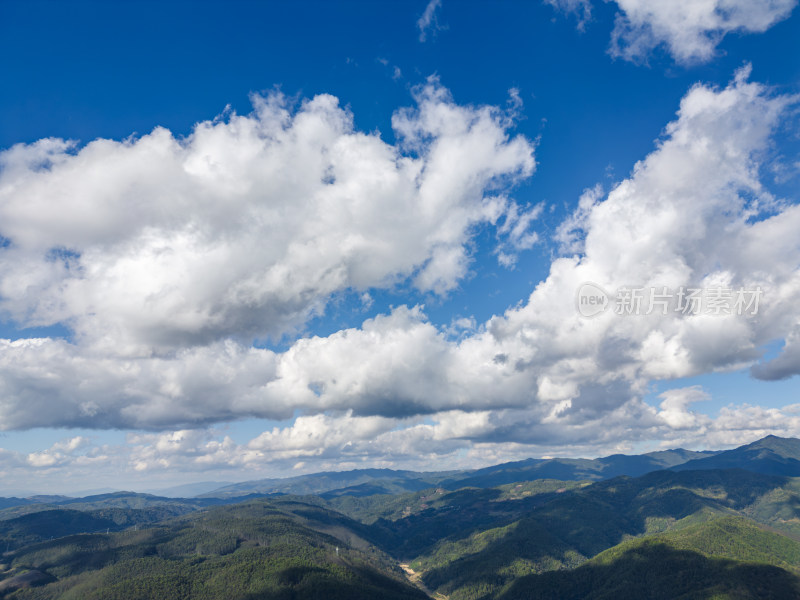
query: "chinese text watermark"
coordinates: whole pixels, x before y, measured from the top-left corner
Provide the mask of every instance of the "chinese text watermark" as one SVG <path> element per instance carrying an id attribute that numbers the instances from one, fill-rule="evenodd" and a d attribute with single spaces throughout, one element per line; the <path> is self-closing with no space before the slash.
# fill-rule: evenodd
<path id="1" fill-rule="evenodd" d="M 741 287 L 737 288 L 721 287 L 687 287 L 669 288 L 665 286 L 646 287 L 642 286 L 621 286 L 612 293 L 607 292 L 600 286 L 591 282 L 587 282 L 579 286 L 576 298 L 577 311 L 584 317 L 591 317 L 606 312 L 612 312 L 621 316 L 637 316 L 679 314 L 686 315 L 757 315 L 763 290 L 759 287 Z"/>

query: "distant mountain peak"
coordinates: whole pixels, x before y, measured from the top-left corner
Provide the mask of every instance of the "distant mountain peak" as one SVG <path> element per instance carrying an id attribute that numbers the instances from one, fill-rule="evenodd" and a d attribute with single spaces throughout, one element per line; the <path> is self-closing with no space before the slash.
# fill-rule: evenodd
<path id="1" fill-rule="evenodd" d="M 800 439 L 792 437 L 783 437 L 777 436 L 773 434 L 770 434 L 754 443 L 763 442 L 769 440 L 774 440 L 785 441 L 796 442 L 800 443 Z"/>
<path id="2" fill-rule="evenodd" d="M 800 439 L 794 438 L 784 438 L 773 435 L 769 435 L 759 440 L 730 450 L 718 453 L 714 456 L 689 461 L 671 468 L 675 470 L 690 470 L 723 469 L 737 468 L 772 475 L 795 477 L 800 476 Z"/>
<path id="3" fill-rule="evenodd" d="M 752 449 L 761 448 L 771 450 L 786 458 L 791 458 L 800 459 L 800 439 L 796 438 L 785 438 L 773 435 L 769 435 L 765 437 L 742 447 L 742 449 Z"/>

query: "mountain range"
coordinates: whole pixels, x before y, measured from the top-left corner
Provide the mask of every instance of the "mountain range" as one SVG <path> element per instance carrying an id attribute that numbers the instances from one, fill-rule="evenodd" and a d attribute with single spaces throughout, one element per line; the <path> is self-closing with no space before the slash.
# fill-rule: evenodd
<path id="1" fill-rule="evenodd" d="M 0 511 L 0 599 L 198 599 L 427 598 L 462 600 L 679 598 L 729 600 L 800 597 L 800 439 L 770 437 L 724 452 L 663 451 L 634 456 L 617 455 L 596 459 L 531 459 L 470 471 L 427 473 L 387 470 L 362 470 L 240 483 L 192 499 L 120 492 L 76 498 L 57 496 L 2 500 Z"/>
<path id="2" fill-rule="evenodd" d="M 443 472 L 421 472 L 384 469 L 367 469 L 336 472 L 326 472 L 281 479 L 266 479 L 242 482 L 225 486 L 201 494 L 205 498 L 231 498 L 251 494 L 283 494 L 368 495 L 417 491 L 435 486 L 451 490 L 467 487 L 492 487 L 518 481 L 541 479 L 555 479 L 567 481 L 608 479 L 624 475 L 636 477 L 662 469 L 683 470 L 737 468 L 770 474 L 789 476 L 800 476 L 800 446 L 795 440 L 769 436 L 754 443 L 727 451 L 692 451 L 678 448 L 635 455 L 617 454 L 595 459 L 573 458 L 530 459 L 500 464 L 480 469 Z"/>

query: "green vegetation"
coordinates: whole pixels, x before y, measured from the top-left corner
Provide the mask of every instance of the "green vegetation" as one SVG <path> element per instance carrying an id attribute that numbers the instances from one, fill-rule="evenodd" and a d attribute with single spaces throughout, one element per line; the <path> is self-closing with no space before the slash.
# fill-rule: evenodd
<path id="1" fill-rule="evenodd" d="M 7 549 L 14 549 L 45 540 L 62 537 L 78 533 L 86 533 L 108 531 L 118 531 L 129 527 L 154 523 L 186 513 L 180 506 L 155 506 L 143 509 L 106 508 L 97 510 L 85 511 L 70 509 L 51 508 L 0 521 L 0 539 Z"/>
<path id="2" fill-rule="evenodd" d="M 109 494 L 80 499 L 49 497 L 0 508 L 0 542 L 6 549 L 0 563 L 0 598 L 19 600 L 306 599 L 426 598 L 425 590 L 450 600 L 513 600 L 525 598 L 657 599 L 666 598 L 732 600 L 800 598 L 800 480 L 773 474 L 779 464 L 791 468 L 797 441 L 769 438 L 739 449 L 701 459 L 748 462 L 752 469 L 653 471 L 637 478 L 625 477 L 590 482 L 541 479 L 451 490 L 442 485 L 393 494 L 368 492 L 410 488 L 420 483 L 411 472 L 363 471 L 296 478 L 285 485 L 297 488 L 353 483 L 316 496 L 274 496 L 235 503 L 233 498 L 171 499 L 132 493 Z M 635 457 L 618 456 L 571 464 L 577 469 L 632 469 L 699 456 L 676 450 Z M 473 472 L 473 478 L 505 478 L 542 470 L 545 461 L 524 461 Z M 399 562 L 409 563 L 418 586 L 411 585 Z M 459 474 L 431 474 L 431 479 L 456 479 Z M 559 461 L 546 468 L 563 468 L 569 461 Z"/>
<path id="3" fill-rule="evenodd" d="M 782 438 L 770 435 L 753 443 L 720 453 L 710 457 L 695 459 L 673 467 L 677 470 L 731 469 L 736 468 L 745 469 L 764 474 L 793 477 L 800 477 L 800 440 L 793 438 Z"/>
<path id="4" fill-rule="evenodd" d="M 571 571 L 559 571 L 519 578 L 495 596 L 499 600 L 624 600 L 796 600 L 800 595 L 800 579 L 783 569 L 773 566 L 706 557 L 698 552 L 674 549 L 667 544 L 646 539 L 632 547 L 612 561 L 607 563 L 589 562 Z"/>
<path id="5" fill-rule="evenodd" d="M 743 471 L 654 472 L 639 478 L 620 478 L 575 488 L 550 498 L 520 518 L 497 526 L 451 534 L 418 555 L 411 565 L 421 576 L 427 586 L 455 600 L 463 600 L 494 597 L 521 576 L 572 568 L 604 551 L 626 541 L 666 532 L 686 531 L 723 516 L 753 513 L 758 506 L 766 523 L 769 514 L 765 499 L 781 490 L 789 494 L 796 482 L 790 480 Z M 675 548 L 695 551 L 698 546 L 687 544 Z M 788 504 L 780 504 L 784 512 L 793 510 Z M 720 557 L 739 559 L 722 553 Z M 760 560 L 755 557 L 740 560 Z"/>
<path id="6" fill-rule="evenodd" d="M 794 599 L 800 597 L 800 579 L 796 574 L 800 565 L 800 543 L 778 534 L 767 531 L 740 517 L 725 517 L 678 531 L 627 541 L 604 552 L 573 571 L 559 571 L 519 578 L 497 595 L 498 600 L 559 599 L 612 599 L 619 600 L 648 598 L 653 600 L 692 599 L 736 600 L 751 599 Z"/>
<path id="7" fill-rule="evenodd" d="M 651 544 L 663 543 L 674 549 L 698 552 L 708 557 L 723 558 L 740 561 L 762 563 L 780 567 L 800 574 L 800 542 L 766 529 L 745 518 L 737 516 L 728 516 L 642 539 L 627 541 L 601 553 L 591 561 L 596 564 L 608 565 L 614 562 L 627 552 L 640 546 L 644 543 Z"/>
<path id="8" fill-rule="evenodd" d="M 426 598 L 425 594 L 407 583 L 401 572 L 386 555 L 362 541 L 363 551 L 347 541 L 362 540 L 348 525 L 359 526 L 345 517 L 314 506 L 294 502 L 258 501 L 214 509 L 165 522 L 162 526 L 107 534 L 80 534 L 32 545 L 13 554 L 7 568 L 7 578 L 26 572 L 40 572 L 58 580 L 37 586 L 6 591 L 6 599 L 57 599 L 96 600 L 181 599 L 327 598 L 368 599 L 375 598 L 400 599 Z"/>

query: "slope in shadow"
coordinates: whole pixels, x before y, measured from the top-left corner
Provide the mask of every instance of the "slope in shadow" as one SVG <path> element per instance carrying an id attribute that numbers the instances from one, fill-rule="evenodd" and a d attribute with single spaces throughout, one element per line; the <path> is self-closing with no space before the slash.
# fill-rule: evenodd
<path id="1" fill-rule="evenodd" d="M 664 543 L 647 543 L 629 550 L 612 562 L 606 563 L 591 561 L 571 571 L 559 571 L 527 576 L 517 579 L 502 593 L 497 596 L 498 600 L 532 600 L 557 598 L 561 600 L 701 600 L 709 599 L 752 600 L 795 600 L 800 597 L 800 578 L 786 570 L 769 565 L 711 558 L 696 552 L 675 549 Z"/>

